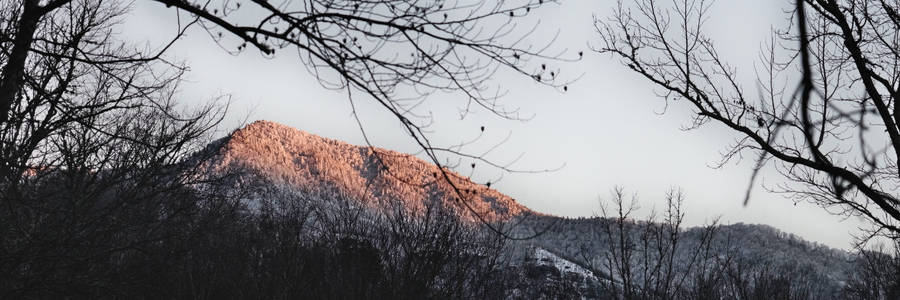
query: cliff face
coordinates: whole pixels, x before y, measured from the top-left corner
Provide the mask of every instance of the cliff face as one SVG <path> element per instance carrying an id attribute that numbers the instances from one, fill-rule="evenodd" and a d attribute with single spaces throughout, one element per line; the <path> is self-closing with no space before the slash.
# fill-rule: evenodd
<path id="1" fill-rule="evenodd" d="M 490 222 L 503 220 L 531 211 L 507 196 L 485 186 L 474 183 L 455 173 L 450 174 L 454 183 L 465 195 L 461 200 L 448 182 L 441 176 L 437 167 L 414 156 L 384 149 L 353 145 L 321 137 L 283 125 L 266 121 L 257 121 L 235 132 L 222 141 L 213 168 L 220 170 L 239 168 L 244 173 L 280 187 L 309 192 L 326 189 L 340 193 L 374 208 L 385 208 L 387 204 L 398 203 L 410 209 L 422 208 L 429 201 L 437 201 L 454 208 L 461 218 L 474 221 L 474 216 L 458 202 L 462 200 Z"/>

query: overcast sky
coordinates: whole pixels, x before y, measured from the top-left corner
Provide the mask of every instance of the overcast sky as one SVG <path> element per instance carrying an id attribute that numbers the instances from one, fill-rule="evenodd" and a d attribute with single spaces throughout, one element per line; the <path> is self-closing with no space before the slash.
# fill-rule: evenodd
<path id="1" fill-rule="evenodd" d="M 565 167 L 555 172 L 535 174 L 524 173 L 502 174 L 502 180 L 492 186 L 536 211 L 565 216 L 592 216 L 599 212 L 599 199 L 609 199 L 609 191 L 617 184 L 640 196 L 644 215 L 653 207 L 662 208 L 666 189 L 680 186 L 687 197 L 685 204 L 687 225 L 699 225 L 719 216 L 724 223 L 763 223 L 832 247 L 848 249 L 858 221 L 829 215 L 811 204 L 792 202 L 757 186 L 747 208 L 741 204 L 751 171 L 751 160 L 717 169 L 709 168 L 735 136 L 714 123 L 693 131 L 679 130 L 690 122 L 690 115 L 685 103 L 673 103 L 663 115 L 664 102 L 654 94 L 654 88 L 607 56 L 585 51 L 585 59 L 577 63 L 559 63 L 563 76 L 585 75 L 566 92 L 535 84 L 531 79 L 502 72 L 494 79 L 510 92 L 501 100 L 505 105 L 519 107 L 524 114 L 535 114 L 528 122 L 508 121 L 481 111 L 459 120 L 458 108 L 464 104 L 457 93 L 430 96 L 425 108 L 435 115 L 432 138 L 440 145 L 454 144 L 478 136 L 480 126 L 486 126 L 485 135 L 469 149 L 476 151 L 486 149 L 510 135 L 510 139 L 486 157 L 503 164 L 523 153 L 515 168 L 529 170 Z M 203 30 L 192 30 L 167 55 L 187 61 L 192 68 L 181 91 L 186 103 L 200 103 L 216 95 L 231 94 L 233 103 L 224 129 L 233 129 L 246 120 L 263 119 L 282 123 L 311 133 L 356 144 L 366 143 L 353 118 L 347 95 L 322 88 L 289 50 L 270 60 L 251 50 L 237 56 L 227 55 Z M 772 27 L 784 25 L 786 1 L 770 0 L 753 1 L 721 0 L 714 4 L 706 29 L 718 44 L 720 52 L 752 84 L 752 63 Z M 530 38 L 539 43 L 559 30 L 560 39 L 555 45 L 577 52 L 599 37 L 593 29 L 593 17 L 609 15 L 615 0 L 566 2 L 537 10 L 534 17 L 541 19 L 541 30 Z M 396 120 L 372 101 L 358 101 L 358 111 L 374 146 L 412 153 L 419 150 L 404 133 Z M 157 3 L 137 2 L 122 32 L 138 41 L 160 41 L 174 33 L 174 12 Z M 502 172 L 479 167 L 472 180 L 482 182 L 499 178 Z M 766 170 L 757 182 L 770 185 L 781 179 L 774 171 Z M 467 163 L 457 171 L 469 176 Z"/>

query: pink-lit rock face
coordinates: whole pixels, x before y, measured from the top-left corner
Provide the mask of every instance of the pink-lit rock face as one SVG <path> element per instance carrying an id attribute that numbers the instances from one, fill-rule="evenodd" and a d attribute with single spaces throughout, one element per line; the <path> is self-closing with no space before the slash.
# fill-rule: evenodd
<path id="1" fill-rule="evenodd" d="M 384 149 L 353 145 L 335 140 L 324 138 L 283 125 L 267 121 L 257 121 L 235 132 L 221 145 L 213 170 L 233 170 L 237 168 L 282 187 L 305 192 L 327 190 L 343 194 L 370 207 L 383 209 L 395 207 L 399 204 L 412 211 L 422 212 L 427 201 L 437 201 L 452 207 L 463 220 L 475 221 L 476 217 L 458 202 L 459 198 L 487 221 L 502 221 L 531 211 L 500 192 L 470 181 L 455 173 L 448 172 L 454 184 L 462 193 L 462 199 L 435 166 L 411 155 Z"/>

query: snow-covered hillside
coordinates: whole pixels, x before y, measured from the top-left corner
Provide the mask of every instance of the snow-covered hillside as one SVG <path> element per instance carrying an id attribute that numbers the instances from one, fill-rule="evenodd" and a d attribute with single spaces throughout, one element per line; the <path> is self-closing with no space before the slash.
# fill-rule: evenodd
<path id="1" fill-rule="evenodd" d="M 534 259 L 534 263 L 538 265 L 546 265 L 551 266 L 562 272 L 571 272 L 591 280 L 598 280 L 594 273 L 578 264 L 560 257 L 545 249 L 536 246 L 533 253 Z"/>

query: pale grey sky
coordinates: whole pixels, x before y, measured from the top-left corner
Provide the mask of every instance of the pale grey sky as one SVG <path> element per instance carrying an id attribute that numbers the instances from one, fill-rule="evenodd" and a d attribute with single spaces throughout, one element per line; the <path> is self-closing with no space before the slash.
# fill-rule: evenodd
<path id="1" fill-rule="evenodd" d="M 688 225 L 699 225 L 717 216 L 725 223 L 745 222 L 766 224 L 829 246 L 847 249 L 858 222 L 830 215 L 808 203 L 797 204 L 757 187 L 747 208 L 741 204 L 751 171 L 751 160 L 717 169 L 708 167 L 720 158 L 720 153 L 735 137 L 714 123 L 694 131 L 683 131 L 679 128 L 690 123 L 690 113 L 680 102 L 668 107 L 667 114 L 659 115 L 665 106 L 652 87 L 610 57 L 586 51 L 587 43 L 598 40 L 593 28 L 593 16 L 606 16 L 616 2 L 612 0 L 564 1 L 561 6 L 549 6 L 536 11 L 541 20 L 541 30 L 530 38 L 538 43 L 560 29 L 560 40 L 555 44 L 574 51 L 585 50 L 585 59 L 577 63 L 559 64 L 565 75 L 583 77 L 565 92 L 535 84 L 531 79 L 500 72 L 495 80 L 510 92 L 500 101 L 535 117 L 527 122 L 507 121 L 480 110 L 460 122 L 457 110 L 463 103 L 459 94 L 433 95 L 423 109 L 435 115 L 432 138 L 440 145 L 454 144 L 477 136 L 482 125 L 487 128 L 485 136 L 469 149 L 483 150 L 511 135 L 511 139 L 487 157 L 502 163 L 525 153 L 515 166 L 520 169 L 545 169 L 567 164 L 557 172 L 536 174 L 503 174 L 503 180 L 491 186 L 535 210 L 563 216 L 590 216 L 599 212 L 598 198 L 608 198 L 610 189 L 617 185 L 639 194 L 645 214 L 652 206 L 662 208 L 665 191 L 673 186 L 680 186 L 687 196 L 685 207 Z M 226 128 L 234 129 L 249 114 L 250 120 L 265 119 L 281 123 L 322 136 L 364 145 L 362 135 L 353 119 L 346 95 L 321 87 L 292 53 L 285 51 L 273 59 L 263 58 L 253 50 L 233 57 L 221 49 L 198 27 L 168 52 L 169 56 L 187 61 L 192 69 L 181 91 L 186 103 L 198 103 L 218 94 L 231 93 L 233 101 Z M 787 17 L 783 12 L 788 2 L 781 0 L 744 1 L 720 0 L 714 4 L 707 28 L 722 53 L 752 85 L 752 63 L 762 42 L 768 37 L 771 27 L 783 25 Z M 376 146 L 406 152 L 417 152 L 418 148 L 404 135 L 398 122 L 373 102 L 361 99 L 357 104 L 371 141 Z M 174 12 L 157 4 L 138 1 L 122 32 L 138 41 L 160 41 L 174 33 Z M 478 168 L 472 178 L 479 182 L 496 179 L 502 172 Z M 772 184 L 781 179 L 776 173 L 767 169 L 758 183 Z M 458 171 L 469 174 L 467 161 Z"/>

